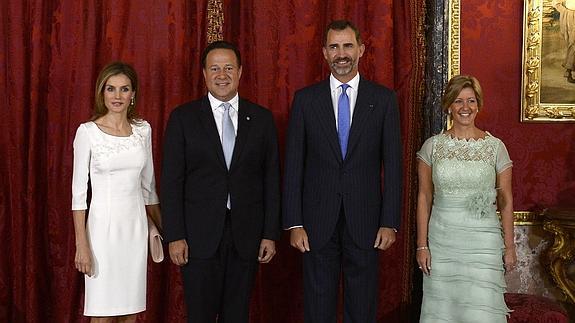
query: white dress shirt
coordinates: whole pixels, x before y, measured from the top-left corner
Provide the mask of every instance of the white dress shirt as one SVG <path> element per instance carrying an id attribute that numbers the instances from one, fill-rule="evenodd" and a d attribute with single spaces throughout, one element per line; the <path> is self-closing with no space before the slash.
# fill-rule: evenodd
<path id="1" fill-rule="evenodd" d="M 226 103 L 215 98 L 212 94 L 208 92 L 208 97 L 217 128 L 221 143 L 222 139 L 222 130 L 223 116 L 225 110 L 221 104 Z M 239 96 L 236 92 L 236 94 L 231 100 L 226 102 L 231 103 L 231 107 L 229 113 L 231 119 L 234 127 L 234 132 L 237 136 L 238 123 L 239 105 Z"/>
<path id="2" fill-rule="evenodd" d="M 336 123 L 336 129 L 340 130 L 339 129 L 338 120 L 338 106 L 339 98 L 342 92 L 341 86 L 343 83 L 338 80 L 330 73 L 330 86 L 332 101 Z M 350 106 L 350 129 L 352 122 L 354 109 L 357 98 L 358 92 L 358 88 L 360 77 L 358 72 L 356 76 L 346 83 L 350 86 L 347 90 L 347 94 L 349 98 Z"/>

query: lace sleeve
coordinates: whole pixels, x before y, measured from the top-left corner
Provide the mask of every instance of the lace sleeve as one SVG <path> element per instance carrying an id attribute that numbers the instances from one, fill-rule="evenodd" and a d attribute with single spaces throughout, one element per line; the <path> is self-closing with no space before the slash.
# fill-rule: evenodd
<path id="1" fill-rule="evenodd" d="M 513 163 L 505 146 L 503 142 L 501 141 L 500 140 L 496 158 L 496 169 L 497 173 L 500 173 L 507 169 L 507 168 L 512 167 Z"/>
<path id="2" fill-rule="evenodd" d="M 425 163 L 430 166 L 432 166 L 432 161 L 433 141 L 433 137 L 431 137 L 426 140 L 419 151 L 416 153 L 417 157 Z"/>

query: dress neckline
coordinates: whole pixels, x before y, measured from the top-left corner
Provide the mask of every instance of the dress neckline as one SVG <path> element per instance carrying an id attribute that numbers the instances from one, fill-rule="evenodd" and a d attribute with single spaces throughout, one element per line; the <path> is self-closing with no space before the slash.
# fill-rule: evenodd
<path id="1" fill-rule="evenodd" d="M 131 134 L 127 136 L 120 136 L 111 134 L 103 130 L 96 122 L 92 121 L 89 122 L 92 122 L 99 131 L 104 135 L 116 138 L 129 138 L 133 136 L 134 134 L 134 125 L 131 123 L 130 122 L 131 130 Z"/>
<path id="2" fill-rule="evenodd" d="M 483 137 L 479 138 L 459 138 L 451 134 L 446 131 L 443 131 L 441 134 L 448 138 L 457 142 L 479 142 L 487 140 L 490 136 L 491 138 L 493 136 L 487 131 L 483 131 L 487 134 Z"/>

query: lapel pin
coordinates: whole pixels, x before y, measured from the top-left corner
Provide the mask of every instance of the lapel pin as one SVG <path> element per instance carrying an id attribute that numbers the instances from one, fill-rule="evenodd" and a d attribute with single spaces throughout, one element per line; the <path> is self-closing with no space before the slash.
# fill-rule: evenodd
<path id="1" fill-rule="evenodd" d="M 246 116 L 246 120 L 249 121 L 250 121 L 250 117 L 248 116 Z"/>
<path id="2" fill-rule="evenodd" d="M 375 108 L 374 107 L 374 104 L 370 104 L 369 107 L 371 109 Z"/>

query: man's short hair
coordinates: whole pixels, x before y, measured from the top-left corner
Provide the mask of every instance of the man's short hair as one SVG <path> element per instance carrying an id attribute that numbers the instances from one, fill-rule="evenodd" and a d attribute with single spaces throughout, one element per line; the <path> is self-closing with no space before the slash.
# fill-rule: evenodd
<path id="1" fill-rule="evenodd" d="M 339 31 L 344 30 L 347 28 L 351 28 L 354 32 L 355 34 L 356 40 L 359 45 L 362 44 L 362 41 L 359 30 L 354 24 L 347 20 L 333 20 L 327 27 L 324 34 L 324 46 L 328 45 L 327 44 L 327 40 L 328 32 L 331 30 L 335 30 Z"/>
<path id="2" fill-rule="evenodd" d="M 227 41 L 220 40 L 222 41 L 215 41 L 211 43 L 204 49 L 202 53 L 201 60 L 202 68 L 206 69 L 206 59 L 209 52 L 216 49 L 228 49 L 233 51 L 236 57 L 238 65 L 238 67 L 241 67 L 241 56 L 239 51 L 237 47 L 233 44 Z"/>

